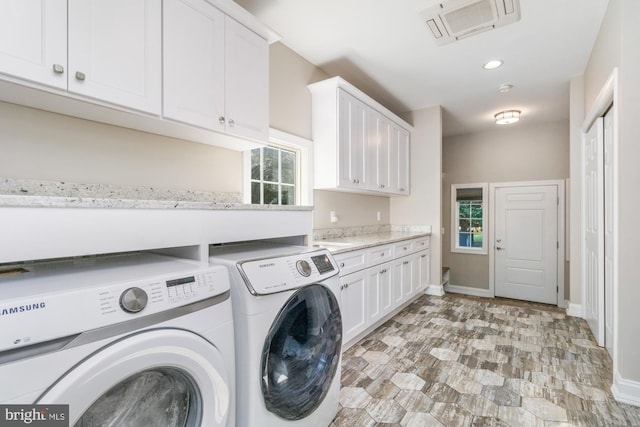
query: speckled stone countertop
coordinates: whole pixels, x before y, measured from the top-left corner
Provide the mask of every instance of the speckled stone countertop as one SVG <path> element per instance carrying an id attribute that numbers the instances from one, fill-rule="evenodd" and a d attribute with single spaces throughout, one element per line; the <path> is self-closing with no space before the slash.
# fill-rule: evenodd
<path id="1" fill-rule="evenodd" d="M 386 225 L 384 226 L 354 227 L 342 229 L 320 230 L 314 230 L 314 246 L 325 248 L 334 254 L 342 253 L 401 241 L 409 239 L 423 237 L 431 235 L 431 226 Z"/>
<path id="2" fill-rule="evenodd" d="M 29 180 L 2 178 L 0 182 L 0 207 L 38 207 L 71 208 L 150 209 L 188 209 L 211 210 L 284 210 L 305 211 L 312 210 L 313 206 L 252 205 L 243 203 L 240 193 L 213 192 L 113 185 L 103 184 L 85 184 L 65 182 Z"/>

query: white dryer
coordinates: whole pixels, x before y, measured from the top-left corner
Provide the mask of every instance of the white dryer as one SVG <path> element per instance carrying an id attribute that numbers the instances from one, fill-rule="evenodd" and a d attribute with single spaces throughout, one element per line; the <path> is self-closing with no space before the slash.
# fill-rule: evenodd
<path id="1" fill-rule="evenodd" d="M 16 404 L 68 404 L 70 426 L 154 426 L 235 427 L 234 386 L 234 341 L 228 273 L 226 269 L 164 256 L 141 253 L 26 265 L 0 275 L 0 377 L 4 383 L 0 390 L 0 402 Z"/>
<path id="2" fill-rule="evenodd" d="M 340 369 L 342 338 L 342 321 L 338 301 L 339 284 L 337 263 L 327 250 L 312 250 L 308 247 L 253 243 L 250 244 L 212 247 L 210 261 L 211 265 L 226 265 L 230 271 L 237 358 L 236 383 L 237 427 L 323 427 L 329 425 L 337 413 L 340 384 Z"/>

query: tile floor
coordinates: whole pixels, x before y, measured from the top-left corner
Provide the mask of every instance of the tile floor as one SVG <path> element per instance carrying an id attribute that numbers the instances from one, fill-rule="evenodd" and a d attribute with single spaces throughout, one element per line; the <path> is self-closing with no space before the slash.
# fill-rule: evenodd
<path id="1" fill-rule="evenodd" d="M 610 392 L 612 370 L 610 358 L 605 350 L 596 346 L 586 322 L 581 319 L 567 316 L 563 310 L 551 306 L 523 303 L 508 300 L 475 298 L 448 294 L 443 297 L 423 296 L 343 354 L 340 410 L 330 427 L 409 426 L 544 426 L 640 426 L 640 408 L 617 403 Z"/>

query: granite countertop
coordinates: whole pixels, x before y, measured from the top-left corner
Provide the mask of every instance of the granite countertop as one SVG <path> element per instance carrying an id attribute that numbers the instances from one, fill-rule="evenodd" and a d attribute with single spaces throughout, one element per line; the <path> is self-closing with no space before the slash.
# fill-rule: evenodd
<path id="1" fill-rule="evenodd" d="M 420 231 L 382 231 L 366 234 L 356 235 L 326 239 L 314 240 L 314 246 L 328 249 L 331 253 L 336 254 L 387 244 L 393 243 L 409 239 L 430 236 L 431 234 L 430 227 Z"/>
<path id="2" fill-rule="evenodd" d="M 244 204 L 240 193 L 211 192 L 174 189 L 160 189 L 152 187 L 140 187 L 100 184 L 85 184 L 51 181 L 24 180 L 4 178 L 0 180 L 0 207 L 39 207 L 62 208 L 100 208 L 123 209 L 186 209 L 209 210 L 265 210 L 308 211 L 313 210 L 313 206 L 263 205 Z"/>

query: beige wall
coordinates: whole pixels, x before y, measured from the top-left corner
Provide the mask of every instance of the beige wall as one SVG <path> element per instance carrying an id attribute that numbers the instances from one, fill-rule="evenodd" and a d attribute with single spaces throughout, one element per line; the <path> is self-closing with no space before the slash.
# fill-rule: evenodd
<path id="1" fill-rule="evenodd" d="M 270 127 L 309 139 L 312 135 L 311 126 L 311 94 L 306 85 L 331 77 L 281 43 L 277 42 L 270 46 Z"/>
<path id="2" fill-rule="evenodd" d="M 389 216 L 389 198 L 341 192 L 318 190 L 314 190 L 314 228 L 319 229 L 339 227 L 348 227 L 368 225 L 384 225 L 390 223 Z M 339 218 L 338 222 L 334 223 L 330 222 L 330 211 L 334 211 Z M 377 213 L 380 212 L 381 220 L 377 221 Z"/>
<path id="3" fill-rule="evenodd" d="M 569 125 L 566 121 L 541 125 L 528 125 L 521 123 L 513 127 L 501 128 L 491 131 L 445 138 L 443 142 L 443 176 L 442 189 L 444 234 L 443 239 L 443 265 L 450 268 L 450 284 L 483 289 L 489 289 L 489 256 L 451 253 L 451 227 L 450 188 L 452 184 L 477 183 L 490 183 L 564 179 L 569 177 Z"/>
<path id="4" fill-rule="evenodd" d="M 205 191 L 242 192 L 242 153 L 209 146 L 108 125 L 0 102 L 0 177 L 140 186 L 153 186 L 161 188 L 191 189 Z"/>
<path id="5" fill-rule="evenodd" d="M 442 145 L 442 109 L 438 106 L 410 112 L 408 119 L 415 126 L 412 132 L 410 169 L 411 193 L 408 197 L 395 197 L 390 200 L 390 220 L 392 224 L 405 225 L 430 225 L 432 229 L 430 258 L 431 262 L 430 285 L 439 285 L 441 276 L 441 236 L 439 232 L 441 228 L 441 197 Z"/>

